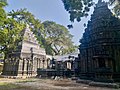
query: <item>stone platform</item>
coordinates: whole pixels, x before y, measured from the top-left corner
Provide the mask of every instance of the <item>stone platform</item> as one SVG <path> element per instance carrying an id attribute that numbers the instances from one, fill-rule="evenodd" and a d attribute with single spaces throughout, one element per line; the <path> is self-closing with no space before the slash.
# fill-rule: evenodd
<path id="1" fill-rule="evenodd" d="M 76 83 L 81 83 L 88 84 L 90 86 L 95 86 L 102 87 L 113 88 L 117 89 L 120 88 L 120 84 L 116 83 L 108 83 L 100 82 L 96 82 L 89 80 L 78 79 L 77 81 L 76 79 Z"/>

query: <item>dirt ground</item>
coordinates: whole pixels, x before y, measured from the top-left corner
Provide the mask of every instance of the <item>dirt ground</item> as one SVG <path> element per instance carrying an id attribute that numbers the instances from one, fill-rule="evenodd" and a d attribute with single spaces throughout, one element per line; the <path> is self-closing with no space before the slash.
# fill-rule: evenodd
<path id="1" fill-rule="evenodd" d="M 120 89 L 116 89 L 101 87 L 93 87 L 86 84 L 77 83 L 74 81 L 72 81 L 68 79 L 59 80 L 43 79 L 30 78 L 28 79 L 14 79 L 0 78 L 0 90 L 120 90 Z"/>

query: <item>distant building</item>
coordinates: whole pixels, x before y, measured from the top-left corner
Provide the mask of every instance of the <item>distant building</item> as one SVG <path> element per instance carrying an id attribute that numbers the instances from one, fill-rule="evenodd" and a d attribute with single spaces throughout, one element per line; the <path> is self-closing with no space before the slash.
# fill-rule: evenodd
<path id="1" fill-rule="evenodd" d="M 67 71 L 67 69 L 72 70 L 73 70 L 78 67 L 75 65 L 78 65 L 74 62 L 76 61 L 78 56 L 78 52 L 74 52 L 76 53 L 65 54 L 67 55 L 61 55 L 53 56 L 53 57 L 55 60 L 56 64 L 56 68 L 66 69 Z"/>
<path id="2" fill-rule="evenodd" d="M 13 76 L 35 76 L 37 73 L 37 68 L 47 68 L 48 62 L 48 60 L 46 58 L 46 54 L 45 49 L 44 49 L 40 47 L 38 42 L 35 36 L 31 30 L 30 30 L 28 26 L 21 32 L 22 37 L 23 35 L 23 39 L 20 43 L 19 41 L 16 51 L 12 51 L 11 54 L 10 52 L 7 58 L 4 63 L 3 72 L 2 74 L 4 75 Z"/>
<path id="3" fill-rule="evenodd" d="M 120 80 L 120 19 L 116 18 L 108 8 L 107 4 L 106 2 L 102 2 L 102 0 L 99 0 L 98 3 L 94 9 L 94 11 L 91 17 L 90 21 L 88 21 L 87 29 L 86 27 L 84 34 L 83 32 L 83 37 L 80 41 L 80 43 L 81 43 L 79 48 L 80 52 L 79 59 L 80 67 L 79 65 L 80 75 L 81 78 L 85 78 L 94 80 L 99 81 L 109 81 L 111 82 L 115 80 Z"/>
<path id="4" fill-rule="evenodd" d="M 40 77 L 38 76 L 43 77 L 50 77 L 54 76 L 55 78 L 55 76 L 66 77 L 71 77 L 77 75 L 76 73 L 75 75 L 76 64 L 77 66 L 76 62 L 78 55 L 78 53 L 70 53 L 72 54 L 63 55 L 51 56 L 53 57 L 49 56 L 46 57 L 49 57 L 50 61 L 50 64 L 47 66 L 50 66 L 46 69 L 41 69 L 39 67 L 37 72 L 39 74 L 36 76 Z"/>

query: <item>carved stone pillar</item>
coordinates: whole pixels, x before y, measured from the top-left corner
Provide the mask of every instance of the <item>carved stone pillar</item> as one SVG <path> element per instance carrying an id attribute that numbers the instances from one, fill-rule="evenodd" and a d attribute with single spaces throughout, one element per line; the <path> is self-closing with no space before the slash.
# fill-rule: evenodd
<path id="1" fill-rule="evenodd" d="M 15 74 L 17 77 L 18 72 L 19 62 L 20 58 L 18 58 L 16 59 L 15 70 Z"/>
<path id="2" fill-rule="evenodd" d="M 43 64 L 43 70 L 45 67 L 45 62 L 44 58 L 42 62 Z"/>
<path id="3" fill-rule="evenodd" d="M 41 62 L 39 57 L 39 59 L 39 67 L 40 69 L 40 64 Z"/>
<path id="4" fill-rule="evenodd" d="M 40 59 L 40 67 L 41 69 L 43 65 L 42 60 L 43 59 Z"/>
<path id="5" fill-rule="evenodd" d="M 29 59 L 25 59 L 27 60 L 26 72 L 27 75 L 29 75 Z"/>
<path id="6" fill-rule="evenodd" d="M 25 59 L 23 57 L 22 68 L 22 77 L 24 75 L 25 65 Z"/>
<path id="7" fill-rule="evenodd" d="M 36 76 L 37 72 L 37 64 L 38 66 L 37 62 L 37 58 L 35 57 L 33 61 L 33 71 L 32 69 L 33 73 L 33 76 Z"/>
<path id="8" fill-rule="evenodd" d="M 39 68 L 39 59 L 37 57 L 37 68 Z"/>
<path id="9" fill-rule="evenodd" d="M 48 58 L 47 61 L 47 69 L 49 65 L 48 66 L 49 60 Z"/>
<path id="10" fill-rule="evenodd" d="M 19 61 L 18 72 L 18 76 L 22 76 L 22 69 L 23 63 L 23 59 L 20 59 Z"/>
<path id="11" fill-rule="evenodd" d="M 27 60 L 28 59 L 24 58 L 24 77 L 26 75 L 27 77 Z"/>

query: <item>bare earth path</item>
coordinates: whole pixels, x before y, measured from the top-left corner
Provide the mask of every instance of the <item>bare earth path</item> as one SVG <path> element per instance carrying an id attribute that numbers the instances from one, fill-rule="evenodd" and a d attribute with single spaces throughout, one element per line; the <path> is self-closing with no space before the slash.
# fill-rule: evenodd
<path id="1" fill-rule="evenodd" d="M 55 81 L 57 80 L 43 79 L 37 79 L 33 78 L 25 79 L 14 79 L 0 78 L 0 90 L 116 90 L 120 90 L 120 89 L 105 88 L 101 87 L 92 87 L 88 85 L 84 84 L 77 83 L 74 81 L 73 81 L 66 79 L 62 80 L 59 80 Z M 6 82 L 8 84 L 4 87 L 3 87 Z M 11 85 L 13 86 L 10 86 Z M 8 89 L 7 88 L 8 86 Z"/>

